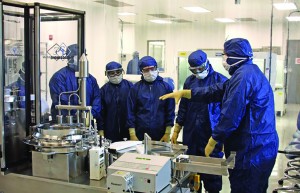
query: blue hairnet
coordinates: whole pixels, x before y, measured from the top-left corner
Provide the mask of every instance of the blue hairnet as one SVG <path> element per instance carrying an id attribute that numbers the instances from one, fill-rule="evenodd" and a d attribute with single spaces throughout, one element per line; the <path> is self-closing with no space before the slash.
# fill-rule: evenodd
<path id="1" fill-rule="evenodd" d="M 193 52 L 189 55 L 188 60 L 189 65 L 190 63 L 190 67 L 196 67 L 200 66 L 204 63 L 206 62 L 207 58 L 207 54 L 201 50 L 198 50 Z"/>
<path id="2" fill-rule="evenodd" d="M 157 66 L 157 62 L 156 61 L 153 57 L 149 56 L 144 56 L 144 57 L 140 59 L 138 65 L 139 63 L 139 67 L 141 71 L 144 67 L 153 66 Z"/>
<path id="3" fill-rule="evenodd" d="M 66 50 L 66 56 L 68 59 L 72 59 L 74 56 L 78 55 L 78 45 L 76 44 L 71 44 L 73 45 L 69 45 Z"/>
<path id="4" fill-rule="evenodd" d="M 252 57 L 253 55 L 252 49 L 250 44 L 248 41 L 248 40 L 241 38 L 235 38 L 230 40 L 229 40 L 224 43 L 224 52 L 227 56 L 242 57 Z"/>
<path id="5" fill-rule="evenodd" d="M 117 62 L 113 61 L 111 62 L 109 62 L 106 66 L 106 71 L 114 70 L 122 68 L 121 64 Z"/>

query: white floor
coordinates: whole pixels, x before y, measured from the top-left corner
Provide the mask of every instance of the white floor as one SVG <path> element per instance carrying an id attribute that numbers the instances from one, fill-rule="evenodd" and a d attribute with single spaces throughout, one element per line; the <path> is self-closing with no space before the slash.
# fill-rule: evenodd
<path id="1" fill-rule="evenodd" d="M 293 138 L 293 135 L 297 129 L 297 117 L 300 110 L 300 105 L 298 104 L 288 104 L 286 107 L 286 114 L 281 117 L 277 117 L 276 122 L 277 130 L 279 137 L 279 148 L 280 150 L 284 150 L 285 146 L 286 148 L 290 142 Z M 278 153 L 276 163 L 270 178 L 269 180 L 269 184 L 268 193 L 272 193 L 272 191 L 276 188 L 281 186 L 278 185 L 278 181 L 282 176 L 283 178 L 283 172 L 286 167 L 287 162 L 288 160 L 284 154 L 283 154 Z M 292 184 L 287 183 L 284 183 L 284 186 L 290 185 Z M 286 191 L 279 191 L 282 192 L 288 192 Z"/>

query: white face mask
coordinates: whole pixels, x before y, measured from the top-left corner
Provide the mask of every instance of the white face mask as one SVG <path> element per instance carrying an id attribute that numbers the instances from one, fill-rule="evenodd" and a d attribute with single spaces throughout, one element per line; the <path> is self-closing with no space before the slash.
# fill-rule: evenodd
<path id="1" fill-rule="evenodd" d="M 156 69 L 155 71 L 151 71 L 144 73 L 143 74 L 144 79 L 148 82 L 152 82 L 156 79 L 158 75 L 158 71 Z"/>
<path id="2" fill-rule="evenodd" d="M 205 79 L 207 77 L 208 73 L 208 69 L 205 70 L 200 73 L 194 74 L 198 79 Z"/>
<path id="3" fill-rule="evenodd" d="M 226 71 L 229 71 L 230 68 L 246 60 L 247 60 L 247 58 L 241 57 L 225 57 L 223 62 L 222 63 L 222 64 Z M 236 59 L 240 59 L 242 60 L 238 61 L 237 62 L 230 65 L 227 63 L 227 59 L 229 58 Z"/>
<path id="4" fill-rule="evenodd" d="M 116 76 L 110 77 L 108 75 L 109 82 L 113 84 L 118 84 L 122 81 L 123 77 L 123 74 L 118 75 L 120 76 Z"/>

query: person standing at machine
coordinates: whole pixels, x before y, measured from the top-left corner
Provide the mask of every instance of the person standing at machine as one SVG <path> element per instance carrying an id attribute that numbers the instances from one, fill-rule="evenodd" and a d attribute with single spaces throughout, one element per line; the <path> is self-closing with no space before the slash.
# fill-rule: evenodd
<path id="1" fill-rule="evenodd" d="M 266 193 L 268 186 L 268 180 L 274 166 L 277 154 L 279 142 L 275 124 L 274 98 L 272 89 L 267 79 L 257 65 L 253 64 L 252 58 L 253 56 L 252 49 L 248 40 L 241 38 L 235 38 L 224 42 L 224 61 L 223 66 L 232 76 L 227 82 L 206 87 L 200 87 L 189 90 L 183 90 L 167 95 L 160 97 L 164 100 L 171 97 L 178 100 L 182 97 L 191 99 L 191 101 L 222 101 L 221 113 L 218 124 L 215 127 L 205 149 L 205 155 L 209 157 L 215 148 L 217 143 L 224 143 L 225 153 L 227 158 L 233 150 L 236 154 L 235 168 L 229 170 L 229 178 L 231 186 L 231 193 Z"/>
<path id="2" fill-rule="evenodd" d="M 173 134 L 171 140 L 171 142 L 176 144 L 178 136 L 183 126 L 183 144 L 188 146 L 187 155 L 205 156 L 204 149 L 212 133 L 212 130 L 217 123 L 220 115 L 220 103 L 210 103 L 208 104 L 201 102 L 190 101 L 189 99 L 183 98 L 180 103 Z M 189 55 L 188 60 L 190 66 L 189 68 L 192 73 L 185 81 L 183 89 L 190 89 L 208 86 L 217 83 L 223 83 L 228 79 L 219 73 L 214 71 L 207 57 L 207 54 L 201 50 L 197 50 Z M 203 182 L 205 190 L 211 193 L 216 193 L 222 190 L 222 176 L 205 174 L 201 174 L 201 181 Z M 215 151 L 211 155 L 212 157 L 221 158 L 223 157 L 222 148 L 222 143 L 216 145 Z M 201 188 L 197 191 L 201 193 Z"/>
<path id="3" fill-rule="evenodd" d="M 54 74 L 51 78 L 49 82 L 50 93 L 52 101 L 51 112 L 52 117 L 55 121 L 58 110 L 54 107 L 59 104 L 59 95 L 63 92 L 75 91 L 79 89 L 77 77 L 75 76 L 75 72 L 79 70 L 78 57 L 78 48 L 77 44 L 73 44 L 68 46 L 66 50 L 66 57 L 68 60 L 68 65 L 62 68 Z M 86 106 L 92 106 L 92 114 L 94 119 L 98 120 L 100 119 L 101 101 L 100 94 L 100 90 L 96 79 L 90 74 L 86 79 Z M 61 95 L 60 99 L 61 105 L 68 105 L 70 93 L 66 93 Z M 78 98 L 74 94 L 70 99 L 70 105 L 79 105 Z M 62 110 L 62 115 L 65 116 L 68 114 L 68 110 Z M 75 115 L 76 111 L 72 110 L 71 115 Z"/>
<path id="4" fill-rule="evenodd" d="M 130 90 L 127 103 L 128 107 L 128 114 L 127 125 L 129 129 L 130 140 L 140 140 L 144 139 L 144 133 L 147 133 L 152 139 L 152 140 L 168 142 L 170 141 L 170 135 L 171 129 L 174 124 L 175 113 L 174 112 L 175 108 L 175 104 L 174 99 L 170 99 L 163 101 L 159 100 L 159 96 L 172 92 L 172 89 L 169 84 L 163 81 L 163 78 L 158 75 L 157 64 L 156 60 L 150 56 L 144 56 L 139 62 L 139 68 L 142 74 L 141 80 L 135 84 Z"/>
<path id="5" fill-rule="evenodd" d="M 104 137 L 113 141 L 111 142 L 121 141 L 125 138 L 129 139 L 128 131 L 128 127 L 126 130 L 127 110 L 127 99 L 130 89 L 133 85 L 132 83 L 124 79 L 123 80 L 123 75 L 124 71 L 122 67 L 119 63 L 112 61 L 107 64 L 105 74 L 110 81 L 101 87 L 101 107 L 102 105 L 101 114 L 101 118 L 99 132 L 100 136 L 106 136 Z"/>
<path id="6" fill-rule="evenodd" d="M 141 74 L 139 68 L 138 61 L 139 63 L 139 52 L 135 51 L 136 52 L 133 52 L 132 56 L 133 58 L 128 62 L 126 74 L 133 74 L 137 75 Z"/>

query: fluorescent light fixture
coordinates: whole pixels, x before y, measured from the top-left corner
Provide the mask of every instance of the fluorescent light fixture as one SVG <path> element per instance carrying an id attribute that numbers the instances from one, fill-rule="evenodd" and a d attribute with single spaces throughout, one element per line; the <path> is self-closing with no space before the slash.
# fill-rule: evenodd
<path id="1" fill-rule="evenodd" d="M 300 21 L 300 16 L 290 16 L 285 18 L 288 19 L 286 20 L 293 22 Z"/>
<path id="2" fill-rule="evenodd" d="M 289 2 L 286 2 L 282 3 L 274 3 L 273 5 L 276 9 L 281 10 L 293 10 L 297 9 L 296 5 L 293 3 Z"/>
<path id="3" fill-rule="evenodd" d="M 208 10 L 201 7 L 184 7 L 182 8 L 192 12 L 197 13 L 203 13 L 212 12 Z"/>
<path id="4" fill-rule="evenodd" d="M 231 23 L 235 22 L 235 20 L 228 18 L 215 18 L 216 21 L 224 23 Z"/>
<path id="5" fill-rule="evenodd" d="M 135 13 L 127 12 L 121 12 L 117 14 L 120 16 L 132 16 L 137 15 Z"/>
<path id="6" fill-rule="evenodd" d="M 151 22 L 161 24 L 171 24 L 172 22 L 168 20 L 148 20 Z"/>

